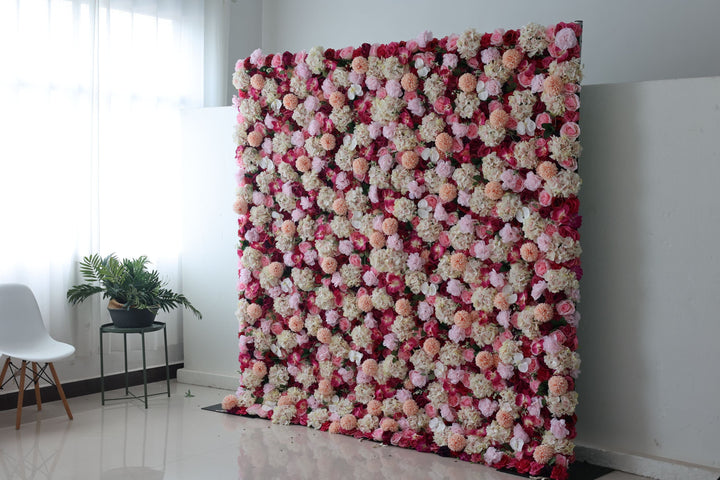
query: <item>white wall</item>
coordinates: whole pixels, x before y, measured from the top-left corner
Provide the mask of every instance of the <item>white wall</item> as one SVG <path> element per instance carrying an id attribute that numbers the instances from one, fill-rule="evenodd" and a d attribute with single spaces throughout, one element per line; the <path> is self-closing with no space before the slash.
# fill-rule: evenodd
<path id="1" fill-rule="evenodd" d="M 581 195 L 583 266 L 585 275 L 581 283 L 583 317 L 578 334 L 583 365 L 579 382 L 578 443 L 603 449 L 659 457 L 720 468 L 720 349 L 717 345 L 720 329 L 717 314 L 720 304 L 720 255 L 716 246 L 720 223 L 717 195 L 717 180 L 720 176 L 720 146 L 714 137 L 720 128 L 720 77 L 593 86 L 583 89 L 581 113 L 583 154 L 579 163 L 583 184 Z"/>
<path id="2" fill-rule="evenodd" d="M 563 21 L 584 20 L 583 57 L 585 67 L 585 84 L 626 82 L 659 79 L 720 75 L 720 30 L 716 26 L 720 13 L 720 2 L 713 0 L 607 0 L 603 1 L 581 0 L 516 0 L 503 2 L 482 0 L 364 0 L 266 0 L 263 4 L 262 29 L 262 48 L 267 53 L 308 49 L 318 44 L 331 49 L 367 43 L 407 40 L 416 37 L 422 30 L 430 30 L 438 37 L 474 28 L 480 32 L 487 32 L 499 27 L 518 28 L 530 22 L 547 25 Z M 233 5 L 237 10 L 242 8 L 242 3 Z"/>
<path id="3" fill-rule="evenodd" d="M 238 371 L 237 321 L 234 314 L 237 303 L 237 217 L 232 210 L 235 194 L 235 175 L 237 171 L 234 154 L 235 148 L 231 137 L 236 114 L 231 107 L 189 109 L 182 113 L 183 141 L 183 241 L 181 261 L 183 291 L 203 315 L 203 320 L 191 319 L 183 323 L 185 368 L 178 370 L 178 381 L 236 389 L 238 382 Z"/>

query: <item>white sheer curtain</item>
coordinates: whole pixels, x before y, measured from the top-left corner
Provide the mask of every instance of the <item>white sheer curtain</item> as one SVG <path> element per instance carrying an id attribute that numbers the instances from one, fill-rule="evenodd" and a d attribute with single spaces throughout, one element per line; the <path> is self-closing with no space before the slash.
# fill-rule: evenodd
<path id="1" fill-rule="evenodd" d="M 205 51 L 207 42 L 221 45 L 227 34 L 227 25 L 208 25 L 207 18 L 221 18 L 228 2 L 221 0 L 0 0 L 0 282 L 28 283 L 34 291 L 53 336 L 74 342 L 80 352 L 96 347 L 97 330 L 84 328 L 98 321 L 99 303 L 78 312 L 65 304 L 66 289 L 79 281 L 76 262 L 88 253 L 116 253 L 121 256 L 148 255 L 171 285 L 178 288 L 181 221 L 181 144 L 179 114 L 181 108 L 201 107 L 209 94 L 223 99 L 224 62 L 208 62 Z"/>

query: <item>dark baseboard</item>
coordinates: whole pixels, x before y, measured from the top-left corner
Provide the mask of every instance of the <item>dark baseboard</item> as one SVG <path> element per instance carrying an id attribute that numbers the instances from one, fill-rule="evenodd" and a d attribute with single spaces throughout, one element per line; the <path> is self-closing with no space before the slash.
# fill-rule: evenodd
<path id="1" fill-rule="evenodd" d="M 81 396 L 100 392 L 100 377 L 72 382 L 62 383 L 63 390 L 67 398 Z M 124 373 L 105 376 L 105 391 L 117 389 L 125 386 L 125 377 Z M 18 392 L 0 394 L 0 410 L 17 409 Z M 40 387 L 42 402 L 56 401 L 60 399 L 57 389 L 53 384 Z M 165 366 L 147 368 L 147 379 L 148 383 L 165 380 Z M 128 380 L 129 386 L 143 385 L 142 369 L 128 372 Z M 35 405 L 35 395 L 32 387 L 24 391 L 23 406 Z M 177 378 L 177 370 L 184 367 L 182 363 L 168 365 L 171 379 Z"/>

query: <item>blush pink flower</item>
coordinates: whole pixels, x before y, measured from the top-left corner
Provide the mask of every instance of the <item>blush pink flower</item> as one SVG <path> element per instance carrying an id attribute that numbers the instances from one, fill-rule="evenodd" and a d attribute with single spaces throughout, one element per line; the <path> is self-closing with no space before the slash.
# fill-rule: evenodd
<path id="1" fill-rule="evenodd" d="M 555 34 L 555 44 L 559 49 L 563 50 L 567 50 L 575 47 L 578 43 L 578 41 L 574 31 L 570 28 L 567 27 L 562 29 Z"/>

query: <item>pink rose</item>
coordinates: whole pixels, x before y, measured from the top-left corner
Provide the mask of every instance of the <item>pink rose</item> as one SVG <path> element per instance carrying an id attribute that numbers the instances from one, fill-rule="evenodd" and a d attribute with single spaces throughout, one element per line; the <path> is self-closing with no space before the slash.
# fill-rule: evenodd
<path id="1" fill-rule="evenodd" d="M 544 112 L 542 113 L 537 115 L 535 122 L 537 126 L 541 128 L 545 124 L 551 124 L 552 122 L 551 116 L 548 113 Z"/>
<path id="2" fill-rule="evenodd" d="M 535 263 L 534 267 L 535 273 L 539 276 L 544 276 L 547 272 L 549 270 L 549 266 L 547 261 L 545 260 L 539 260 Z"/>
<path id="3" fill-rule="evenodd" d="M 349 46 L 344 48 L 339 52 L 340 58 L 345 59 L 351 59 L 353 55 L 354 49 L 354 48 Z"/>
<path id="4" fill-rule="evenodd" d="M 458 62 L 458 58 L 457 55 L 451 53 L 447 53 L 443 55 L 443 66 L 451 70 L 455 68 L 456 67 Z"/>
<path id="5" fill-rule="evenodd" d="M 570 95 L 565 96 L 564 103 L 568 111 L 576 111 L 578 110 L 580 105 L 580 100 L 577 94 L 572 94 Z"/>
<path id="6" fill-rule="evenodd" d="M 556 309 L 558 313 L 562 316 L 567 316 L 572 315 L 575 311 L 575 307 L 574 303 L 570 300 L 565 299 L 567 300 L 563 300 L 556 305 Z"/>
<path id="7" fill-rule="evenodd" d="M 578 124 L 574 122 L 567 122 L 562 125 L 560 131 L 561 135 L 567 136 L 572 139 L 576 139 L 580 134 L 580 128 Z"/>
<path id="8" fill-rule="evenodd" d="M 490 43 L 495 46 L 499 46 L 503 45 L 504 40 L 503 39 L 505 32 L 505 30 L 501 28 L 497 29 L 495 29 L 491 35 L 490 39 Z"/>
<path id="9" fill-rule="evenodd" d="M 281 67 L 283 62 L 282 61 L 282 56 L 277 54 L 274 54 L 271 60 L 271 66 L 276 69 Z"/>
<path id="10" fill-rule="evenodd" d="M 539 201 L 542 206 L 548 206 L 552 204 L 553 198 L 551 194 L 545 190 L 544 189 L 539 193 L 539 197 L 538 199 Z"/>
<path id="11" fill-rule="evenodd" d="M 349 257 L 350 264 L 356 267 L 358 267 L 362 266 L 362 261 L 359 255 L 355 254 L 354 254 Z"/>
<path id="12" fill-rule="evenodd" d="M 418 372 L 413 370 L 409 373 L 410 380 L 413 384 L 415 386 L 419 388 L 421 388 L 425 386 L 427 382 L 427 376 L 423 375 Z"/>
<path id="13" fill-rule="evenodd" d="M 575 47 L 578 43 L 577 38 L 574 31 L 570 28 L 565 27 L 555 34 L 555 44 L 559 49 L 563 50 L 567 50 Z"/>

